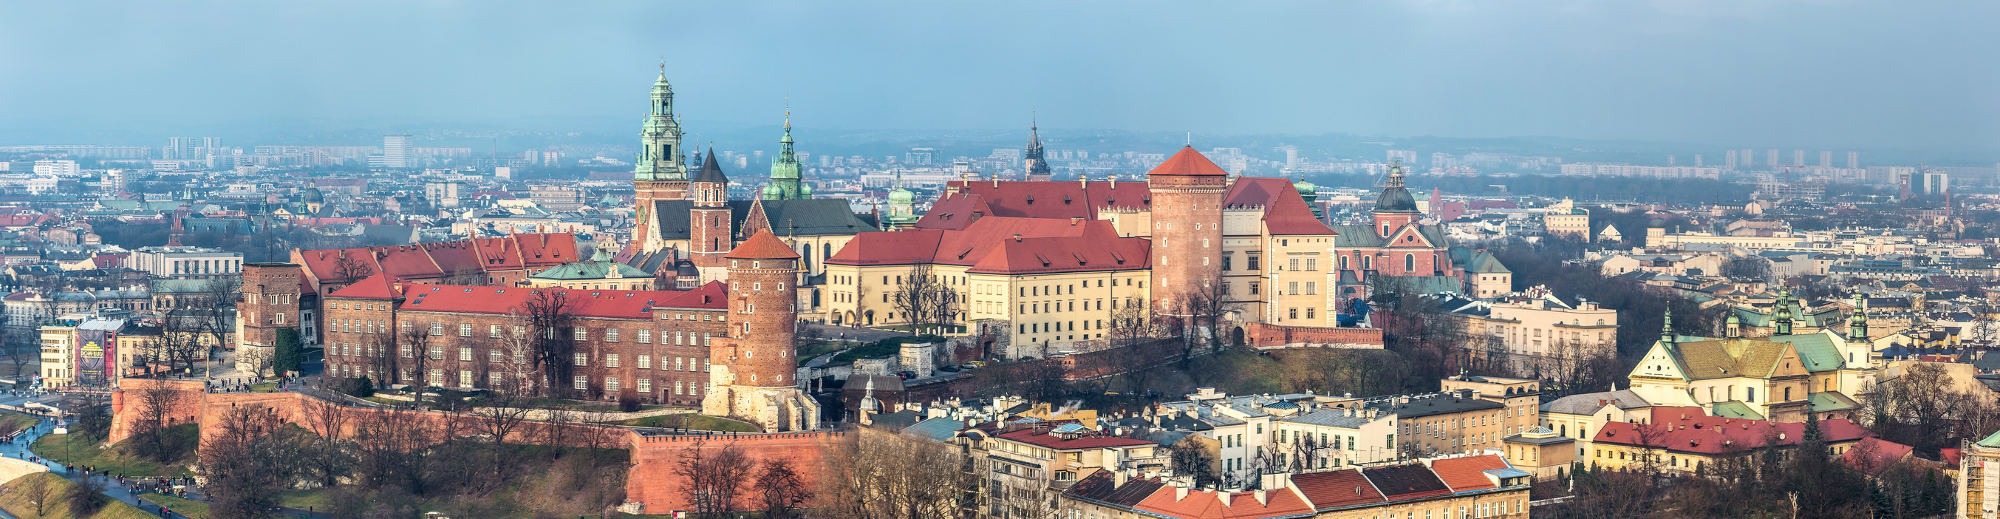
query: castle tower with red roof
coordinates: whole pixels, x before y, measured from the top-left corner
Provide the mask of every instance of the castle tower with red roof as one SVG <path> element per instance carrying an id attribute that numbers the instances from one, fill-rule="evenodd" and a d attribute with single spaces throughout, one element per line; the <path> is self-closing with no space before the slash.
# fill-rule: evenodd
<path id="1" fill-rule="evenodd" d="M 1222 207 L 1229 181 L 1226 172 L 1191 147 L 1185 147 L 1148 173 L 1151 201 L 1151 249 L 1153 256 L 1150 291 L 1155 315 L 1169 316 L 1184 312 L 1180 308 L 1191 295 L 1205 293 L 1214 289 L 1219 280 L 1222 244 Z"/>
<path id="2" fill-rule="evenodd" d="M 768 230 L 760 231 L 723 256 L 727 273 L 729 337 L 715 341 L 710 350 L 710 389 L 703 402 L 703 414 L 734 417 L 755 423 L 772 432 L 813 429 L 818 427 L 818 404 L 802 392 L 798 385 L 795 334 L 798 319 L 795 281 L 800 257 Z"/>

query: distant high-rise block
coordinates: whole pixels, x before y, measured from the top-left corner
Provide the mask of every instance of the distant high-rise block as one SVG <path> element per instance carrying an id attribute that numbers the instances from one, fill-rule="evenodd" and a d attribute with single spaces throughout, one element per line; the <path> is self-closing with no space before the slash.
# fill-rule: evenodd
<path id="1" fill-rule="evenodd" d="M 1792 166 L 1799 167 L 1803 167 L 1805 164 L 1805 151 L 1802 149 L 1794 149 L 1793 155 Z"/>
<path id="2" fill-rule="evenodd" d="M 1737 169 L 1738 165 L 1738 151 L 1733 149 L 1726 151 L 1725 164 L 1725 168 L 1732 170 Z"/>
<path id="3" fill-rule="evenodd" d="M 1779 149 L 1775 148 L 1768 148 L 1766 151 L 1766 165 L 1774 168 L 1779 166 Z"/>
<path id="4" fill-rule="evenodd" d="M 1822 167 L 1832 167 L 1833 159 L 1833 152 L 1829 150 L 1822 150 L 1820 153 L 1819 165 Z"/>
<path id="5" fill-rule="evenodd" d="M 384 167 L 395 169 L 405 169 L 415 167 L 414 149 L 410 135 L 404 134 L 400 135 L 385 135 L 383 147 L 384 150 L 383 159 Z"/>
<path id="6" fill-rule="evenodd" d="M 1858 152 L 1854 151 L 1849 151 L 1847 154 L 1847 168 L 1852 169 L 1859 168 L 1858 156 Z"/>

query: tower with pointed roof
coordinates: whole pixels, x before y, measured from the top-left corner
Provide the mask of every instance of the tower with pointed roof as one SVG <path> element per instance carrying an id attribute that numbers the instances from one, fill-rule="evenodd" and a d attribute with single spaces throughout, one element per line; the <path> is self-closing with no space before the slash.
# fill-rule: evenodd
<path id="1" fill-rule="evenodd" d="M 1847 339 L 1851 342 L 1868 342 L 1867 307 L 1866 299 L 1859 291 L 1853 295 L 1853 313 L 1850 318 L 1849 329 Z"/>
<path id="2" fill-rule="evenodd" d="M 652 251 L 661 247 L 654 213 L 657 201 L 682 199 L 686 197 L 688 186 L 684 151 L 681 146 L 682 130 L 673 111 L 673 90 L 666 77 L 662 63 L 660 73 L 651 90 L 650 111 L 642 123 L 640 152 L 635 159 L 634 175 L 636 222 L 632 245 L 641 250 Z"/>
<path id="3" fill-rule="evenodd" d="M 784 132 L 780 140 L 780 150 L 771 167 L 770 182 L 763 191 L 763 198 L 769 200 L 790 200 L 810 197 L 810 188 L 803 185 L 802 178 L 802 168 L 796 154 L 789 111 L 787 108 L 784 125 Z"/>
<path id="4" fill-rule="evenodd" d="M 768 230 L 762 230 L 725 254 L 730 325 L 727 338 L 715 341 L 710 348 L 710 389 L 702 401 L 703 414 L 734 417 L 758 424 L 767 432 L 806 430 L 818 428 L 818 405 L 800 389 L 796 376 L 795 331 L 798 321 L 796 286 L 800 256 Z"/>
<path id="5" fill-rule="evenodd" d="M 1791 308 L 1792 299 L 1788 290 L 1781 290 L 1777 303 L 1775 315 L 1773 335 L 1784 336 L 1792 334 L 1794 317 Z"/>
<path id="6" fill-rule="evenodd" d="M 1044 148 L 1038 133 L 1038 121 L 1031 123 L 1031 134 L 1024 153 L 1024 165 L 1025 179 L 1031 181 L 1047 181 L 1052 179 L 1052 171 L 1046 160 Z"/>
<path id="7" fill-rule="evenodd" d="M 723 256 L 735 246 L 732 217 L 727 198 L 727 179 L 711 148 L 705 156 L 697 176 L 691 182 L 688 197 L 692 203 L 689 222 L 689 258 L 701 272 L 703 281 L 718 280 L 723 276 Z"/>
<path id="8" fill-rule="evenodd" d="M 1225 171 L 1189 146 L 1185 147 L 1147 174 L 1151 197 L 1151 285 L 1152 310 L 1156 316 L 1191 318 L 1184 303 L 1213 292 L 1219 283 L 1222 243 L 1222 207 L 1230 179 Z"/>

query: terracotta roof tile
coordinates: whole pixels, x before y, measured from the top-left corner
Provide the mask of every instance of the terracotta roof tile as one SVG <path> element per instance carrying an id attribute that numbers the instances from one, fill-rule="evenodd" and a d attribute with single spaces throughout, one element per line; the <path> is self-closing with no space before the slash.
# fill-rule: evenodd
<path id="1" fill-rule="evenodd" d="M 723 257 L 734 259 L 798 259 L 799 255 L 767 230 L 758 232 L 730 251 Z"/>
<path id="2" fill-rule="evenodd" d="M 1385 498 L 1358 469 L 1343 469 L 1334 471 L 1305 473 L 1294 475 L 1291 479 L 1293 483 L 1317 508 L 1324 509 L 1383 502 Z"/>
<path id="3" fill-rule="evenodd" d="M 1497 484 L 1484 473 L 1483 471 L 1510 467 L 1503 459 L 1496 455 L 1481 455 L 1434 460 L 1431 464 L 1431 470 L 1454 492 L 1462 492 L 1472 490 L 1497 488 Z"/>
<path id="4" fill-rule="evenodd" d="M 1149 171 L 1148 176 L 1226 176 L 1227 172 L 1189 146 L 1184 147 L 1160 165 Z"/>
<path id="5" fill-rule="evenodd" d="M 1259 502 L 1251 491 L 1223 492 L 1200 490 L 1189 491 L 1185 497 L 1180 497 L 1176 488 L 1163 487 L 1133 507 L 1139 510 L 1169 517 L 1199 519 L 1296 517 L 1310 515 L 1314 509 L 1293 490 L 1289 488 L 1268 491 L 1264 502 Z"/>

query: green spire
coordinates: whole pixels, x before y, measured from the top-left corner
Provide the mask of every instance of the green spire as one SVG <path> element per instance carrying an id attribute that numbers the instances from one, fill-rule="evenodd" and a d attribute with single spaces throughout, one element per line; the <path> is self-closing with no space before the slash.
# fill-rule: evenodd
<path id="1" fill-rule="evenodd" d="M 641 138 L 642 148 L 635 161 L 634 179 L 638 181 L 677 180 L 686 178 L 685 154 L 681 147 L 682 130 L 673 111 L 673 90 L 666 77 L 662 62 L 660 74 L 651 90 L 650 110 L 642 125 Z"/>
<path id="2" fill-rule="evenodd" d="M 1793 314 L 1791 310 L 1791 298 L 1788 290 L 1781 290 L 1777 304 L 1774 335 L 1791 335 L 1793 326 Z"/>
<path id="3" fill-rule="evenodd" d="M 801 199 L 806 197 L 801 185 L 802 181 L 802 167 L 796 155 L 790 117 L 789 102 L 785 108 L 784 129 L 780 140 L 781 148 L 771 167 L 770 183 L 764 191 L 763 198 L 773 200 Z"/>
<path id="4" fill-rule="evenodd" d="M 1867 314 L 1866 300 L 1860 292 L 1856 292 L 1853 297 L 1853 313 L 1850 319 L 1850 326 L 1848 337 L 1849 341 L 1868 341 L 1868 335 Z"/>
<path id="5" fill-rule="evenodd" d="M 1676 342 L 1676 337 L 1672 327 L 1672 317 L 1671 306 L 1666 308 L 1663 319 L 1663 324 L 1661 333 L 1662 337 L 1661 341 L 1668 344 L 1672 344 Z"/>

